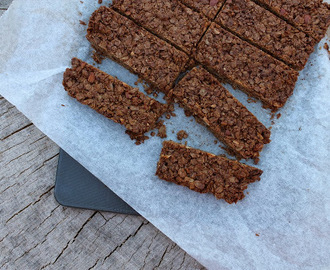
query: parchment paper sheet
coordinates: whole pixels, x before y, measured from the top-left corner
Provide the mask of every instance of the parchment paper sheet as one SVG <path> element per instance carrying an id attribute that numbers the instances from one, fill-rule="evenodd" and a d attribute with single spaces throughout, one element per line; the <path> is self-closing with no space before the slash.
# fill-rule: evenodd
<path id="1" fill-rule="evenodd" d="M 85 38 L 86 26 L 79 24 L 79 19 L 87 23 L 90 15 L 99 5 L 96 0 L 73 1 L 33 0 L 15 0 L 0 20 L 0 94 L 16 106 L 43 132 L 108 186 L 135 209 L 190 254 L 210 269 L 330 269 L 330 141 L 329 137 L 330 131 L 330 63 L 328 53 L 322 47 L 325 39 L 317 46 L 306 67 L 301 73 L 294 94 L 280 112 L 283 116 L 277 120 L 272 130 L 271 143 L 264 148 L 258 167 L 264 170 L 261 181 L 250 185 L 247 197 L 235 205 L 230 205 L 209 195 L 202 195 L 160 180 L 154 175 L 161 148 L 161 138 L 153 138 L 138 146 L 125 134 L 123 128 L 69 97 L 62 87 L 62 75 L 72 57 L 79 57 L 92 64 L 90 45 Z M 224 151 L 212 142 L 216 138 L 190 118 L 185 117 L 181 109 L 175 111 L 178 116 L 166 121 L 169 138 L 176 140 L 174 132 L 184 129 L 189 132 L 188 145 L 220 154 Z M 100 68 L 132 85 L 138 78 L 112 61 L 106 59 Z M 265 125 L 270 126 L 270 114 L 257 103 L 248 103 L 245 95 L 227 86 L 229 90 L 247 106 Z"/>

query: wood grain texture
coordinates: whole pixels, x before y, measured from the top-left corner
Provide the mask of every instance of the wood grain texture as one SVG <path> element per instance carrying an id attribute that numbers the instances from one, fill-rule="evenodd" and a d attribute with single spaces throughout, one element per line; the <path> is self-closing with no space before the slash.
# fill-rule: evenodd
<path id="1" fill-rule="evenodd" d="M 0 138 L 0 233 L 0 269 L 202 269 L 203 267 L 142 217 L 68 208 L 60 206 L 55 200 L 53 193 L 59 148 L 32 124 L 12 105 L 0 96 L 0 123 L 1 127 Z"/>
<path id="2" fill-rule="evenodd" d="M 130 269 L 205 269 L 145 219 L 141 217 L 104 212 L 67 208 L 60 205 L 56 202 L 53 194 L 59 149 L 57 145 L 50 140 L 10 103 L 0 96 L 0 248 L 1 252 L 0 261 L 0 269 Z M 9 5 L 12 0 L 0 0 L 0 16 Z"/>

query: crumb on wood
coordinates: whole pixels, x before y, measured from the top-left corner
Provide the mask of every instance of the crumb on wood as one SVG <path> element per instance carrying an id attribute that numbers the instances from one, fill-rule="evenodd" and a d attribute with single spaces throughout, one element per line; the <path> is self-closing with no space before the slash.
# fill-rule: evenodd
<path id="1" fill-rule="evenodd" d="M 82 25 L 86 25 L 86 23 L 84 21 L 80 20 L 79 19 L 79 23 Z"/>
<path id="2" fill-rule="evenodd" d="M 103 60 L 104 58 L 105 60 L 105 56 L 100 52 L 94 50 L 92 54 L 92 57 L 94 61 L 98 64 L 101 64 Z"/>
<path id="3" fill-rule="evenodd" d="M 186 131 L 182 130 L 180 130 L 177 134 L 177 138 L 178 140 L 187 139 L 188 137 L 188 133 Z"/>
<path id="4" fill-rule="evenodd" d="M 276 116 L 277 120 L 278 119 L 281 117 L 281 113 L 278 113 Z"/>

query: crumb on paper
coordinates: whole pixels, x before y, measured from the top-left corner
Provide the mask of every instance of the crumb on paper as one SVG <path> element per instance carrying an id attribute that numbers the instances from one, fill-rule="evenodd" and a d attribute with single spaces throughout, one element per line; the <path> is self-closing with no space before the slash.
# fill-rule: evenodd
<path id="1" fill-rule="evenodd" d="M 168 103 L 168 106 L 165 116 L 166 119 L 171 119 L 169 118 L 174 117 L 177 115 L 173 112 L 174 110 L 174 104 L 172 103 Z"/>
<path id="2" fill-rule="evenodd" d="M 303 128 L 299 127 L 299 131 L 303 130 L 301 129 Z"/>
<path id="3" fill-rule="evenodd" d="M 281 117 L 281 113 L 278 113 L 276 116 L 277 120 L 278 119 Z"/>
<path id="4" fill-rule="evenodd" d="M 214 144 L 217 144 L 219 142 L 216 140 L 214 140 Z"/>
<path id="5" fill-rule="evenodd" d="M 158 130 L 157 136 L 161 138 L 167 138 L 166 129 L 166 125 L 165 127 L 164 122 L 165 121 L 161 120 L 156 124 L 156 127 Z"/>
<path id="6" fill-rule="evenodd" d="M 151 87 L 144 87 L 145 92 L 148 94 L 153 94 L 154 91 L 153 90 Z"/>
<path id="7" fill-rule="evenodd" d="M 248 103 L 257 103 L 257 100 L 251 97 L 250 96 L 247 100 Z"/>
<path id="8" fill-rule="evenodd" d="M 131 139 L 131 140 L 135 140 L 136 141 L 135 143 L 136 145 L 140 145 L 140 144 L 144 143 L 144 141 L 149 139 L 149 137 L 143 134 L 142 135 L 138 135 L 134 133 L 133 133 L 130 131 L 126 130 L 125 133 L 129 135 Z"/>
<path id="9" fill-rule="evenodd" d="M 258 233 L 254 234 L 258 237 L 260 236 Z"/>
<path id="10" fill-rule="evenodd" d="M 330 53 L 329 46 L 326 42 L 323 47 L 328 53 L 330 57 Z"/>
<path id="11" fill-rule="evenodd" d="M 63 107 L 65 107 L 65 105 L 63 104 L 60 105 Z"/>
<path id="12" fill-rule="evenodd" d="M 79 19 L 79 23 L 82 25 L 86 25 L 86 23 L 84 21 L 80 20 Z"/>
<path id="13" fill-rule="evenodd" d="M 187 139 L 188 137 L 188 133 L 186 131 L 182 130 L 180 130 L 177 134 L 177 138 L 178 140 Z"/>
<path id="14" fill-rule="evenodd" d="M 167 137 L 166 130 L 166 126 L 164 125 L 159 128 L 157 136 L 161 138 L 166 138 Z"/>
<path id="15" fill-rule="evenodd" d="M 188 117 L 192 116 L 194 114 L 188 110 L 184 110 L 185 115 Z"/>
<path id="16" fill-rule="evenodd" d="M 92 54 L 92 57 L 94 61 L 98 64 L 102 64 L 102 62 L 105 58 L 105 57 L 101 52 L 94 50 Z"/>
<path id="17" fill-rule="evenodd" d="M 260 158 L 257 157 L 253 159 L 255 165 L 257 165 L 259 163 L 260 159 Z"/>
<path id="18" fill-rule="evenodd" d="M 83 4 L 85 2 L 81 1 L 79 2 Z"/>
<path id="19" fill-rule="evenodd" d="M 154 131 L 153 131 L 149 134 L 153 137 L 156 135 Z"/>
<path id="20" fill-rule="evenodd" d="M 98 0 L 98 4 L 102 4 L 102 0 Z"/>

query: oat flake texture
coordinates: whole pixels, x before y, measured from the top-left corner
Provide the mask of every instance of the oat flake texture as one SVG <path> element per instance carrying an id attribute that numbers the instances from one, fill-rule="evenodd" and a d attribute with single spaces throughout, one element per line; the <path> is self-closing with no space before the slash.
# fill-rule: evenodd
<path id="1" fill-rule="evenodd" d="M 257 167 L 264 171 L 260 181 L 250 184 L 247 190 L 250 194 L 236 204 L 229 204 L 222 200 L 218 200 L 211 194 L 201 194 L 159 179 L 155 174 L 163 140 L 156 135 L 137 147 L 125 133 L 125 127 L 115 123 L 67 95 L 62 85 L 63 73 L 75 56 L 92 65 L 92 49 L 85 37 L 87 26 L 81 25 L 79 19 L 87 23 L 93 11 L 99 8 L 98 1 L 92 0 L 77 1 L 29 0 L 15 0 L 0 19 L 0 94 L 19 109 L 43 132 L 108 186 L 142 215 L 191 255 L 209 269 L 251 270 L 258 269 L 266 270 L 281 269 L 299 270 L 326 269 L 330 266 L 329 252 L 330 248 L 330 158 L 330 110 L 330 63 L 327 51 L 322 48 L 327 39 L 323 39 L 309 59 L 305 69 L 301 71 L 293 94 L 279 111 L 281 117 L 272 128 L 271 143 L 266 145 L 260 155 L 260 161 Z M 187 140 L 188 145 L 217 155 L 226 153 L 214 142 L 215 138 L 203 125 L 197 125 L 193 119 L 185 116 L 183 110 L 176 106 L 175 112 L 177 116 L 164 120 L 168 130 L 166 140 L 177 141 L 176 132 L 183 130 L 190 134 Z M 246 95 L 226 85 L 224 86 L 266 126 L 270 126 L 270 112 L 262 109 L 260 103 L 248 103 Z M 105 59 L 98 68 L 132 86 L 137 80 L 136 76 L 112 61 Z M 103 1 L 103 5 L 108 5 L 110 1 Z"/>

